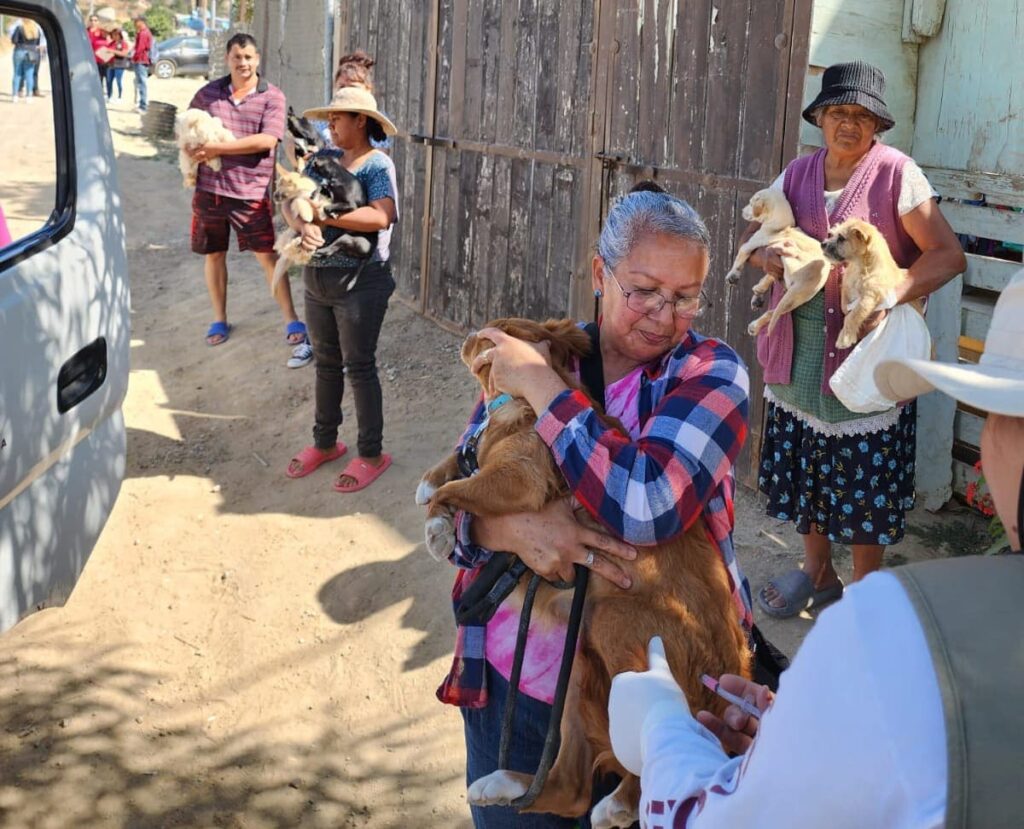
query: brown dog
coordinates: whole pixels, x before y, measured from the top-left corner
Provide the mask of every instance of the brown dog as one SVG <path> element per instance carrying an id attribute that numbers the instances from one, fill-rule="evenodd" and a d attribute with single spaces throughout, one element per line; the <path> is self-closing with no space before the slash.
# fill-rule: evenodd
<path id="1" fill-rule="evenodd" d="M 672 671 L 694 709 L 705 708 L 721 715 L 726 704 L 701 685 L 700 674 L 737 673 L 748 677 L 750 654 L 732 599 L 726 569 L 702 521 L 698 521 L 682 535 L 656 546 L 639 548 L 636 560 L 620 562 L 633 582 L 626 591 L 601 578 L 592 579 L 587 597 L 580 647 L 574 661 L 561 726 L 561 748 L 544 787 L 530 811 L 573 817 L 586 813 L 591 801 L 593 771 L 613 772 L 624 778 L 616 791 L 597 805 L 590 816 L 594 827 L 630 826 L 638 817 L 639 780 L 620 765 L 611 751 L 607 709 L 611 678 L 622 671 L 645 670 L 647 645 L 652 636 L 661 635 Z M 514 398 L 492 412 L 476 448 L 480 471 L 469 479 L 460 479 L 455 454 L 426 473 L 417 492 L 417 502 L 428 503 L 427 544 L 435 556 L 447 556 L 454 543 L 451 514 L 459 508 L 481 516 L 540 510 L 548 501 L 568 495 L 568 488 L 549 451 L 533 427 L 537 418 L 526 400 Z M 521 339 L 550 342 L 553 367 L 570 388 L 581 388 L 571 369 L 571 360 L 589 351 L 589 337 L 570 320 L 551 320 L 542 324 L 520 319 L 505 319 L 487 323 Z M 533 775 L 500 770 L 472 783 L 468 800 L 477 805 L 506 805 L 527 791 Z M 534 623 L 558 624 L 566 621 L 572 593 L 541 585 L 533 613 Z M 468 365 L 493 342 L 470 335 L 462 347 L 462 359 Z M 476 376 L 487 393 L 490 365 L 485 365 Z M 521 603 L 524 584 L 507 601 Z"/>
<path id="2" fill-rule="evenodd" d="M 835 345 L 841 349 L 850 348 L 858 342 L 861 328 L 866 320 L 883 304 L 890 293 L 907 275 L 907 270 L 900 268 L 895 261 L 883 236 L 874 226 L 860 219 L 851 218 L 832 228 L 821 246 L 826 257 L 836 263 L 847 262 L 842 281 L 842 309 L 845 315 L 844 323 Z"/>

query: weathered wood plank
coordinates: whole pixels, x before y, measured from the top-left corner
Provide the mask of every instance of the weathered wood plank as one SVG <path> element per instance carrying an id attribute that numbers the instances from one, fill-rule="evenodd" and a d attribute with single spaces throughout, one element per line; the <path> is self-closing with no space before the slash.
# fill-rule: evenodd
<path id="1" fill-rule="evenodd" d="M 682 169 L 703 171 L 702 164 L 703 140 L 707 115 L 707 81 L 709 61 L 708 47 L 711 36 L 712 0 L 681 0 L 675 22 L 676 36 L 673 65 L 675 69 L 670 103 L 672 140 L 672 166 Z"/>
<path id="2" fill-rule="evenodd" d="M 440 0 L 438 11 L 439 15 L 437 42 L 436 86 L 433 130 L 432 134 L 442 136 L 450 136 L 452 132 L 451 116 L 452 76 L 452 54 L 455 36 L 453 16 L 454 0 Z"/>
<path id="3" fill-rule="evenodd" d="M 559 55 L 557 8 L 558 0 L 538 0 L 536 45 L 537 51 L 535 118 L 534 147 L 544 150 L 552 150 L 558 148 L 557 129 L 559 115 L 558 98 L 558 88 L 564 79 L 558 75 Z"/>
<path id="4" fill-rule="evenodd" d="M 942 206 L 942 212 L 956 232 L 1005 242 L 1024 243 L 1024 213 L 946 201 Z"/>
<path id="5" fill-rule="evenodd" d="M 488 252 L 487 280 L 489 285 L 487 318 L 492 319 L 507 314 L 506 298 L 509 292 L 509 275 L 512 258 L 510 248 L 511 229 L 510 225 L 512 189 L 511 184 L 512 159 L 497 156 L 494 160 L 493 190 L 491 214 L 491 228 Z"/>
<path id="6" fill-rule="evenodd" d="M 1000 292 L 1005 288 L 1011 278 L 1024 267 L 1022 263 L 973 254 L 967 254 L 968 268 L 964 275 L 964 279 L 967 286 L 991 291 Z"/>
<path id="7" fill-rule="evenodd" d="M 742 99 L 743 114 L 737 172 L 738 176 L 770 182 L 772 175 L 778 168 L 781 155 L 782 119 L 784 108 L 779 106 L 779 96 L 768 92 L 784 88 L 787 67 L 788 49 L 776 47 L 775 39 L 784 29 L 783 15 L 786 5 L 781 4 L 758 6 L 751 12 L 746 49 L 745 76 L 750 79 L 757 79 L 756 83 L 746 83 Z"/>
<path id="8" fill-rule="evenodd" d="M 508 261 L 508 275 L 502 300 L 502 315 L 517 315 L 522 316 L 525 310 L 525 285 L 529 264 L 532 181 L 534 161 L 516 159 L 511 165 Z"/>
<path id="9" fill-rule="evenodd" d="M 608 129 L 606 147 L 609 152 L 621 155 L 631 161 L 638 160 L 637 133 L 638 128 L 637 105 L 640 95 L 639 80 L 640 34 L 641 22 L 638 17 L 642 0 L 633 0 L 616 6 L 616 22 L 614 39 L 618 44 L 618 51 L 613 58 L 610 90 Z"/>
<path id="10" fill-rule="evenodd" d="M 958 409 L 954 421 L 954 433 L 955 439 L 969 444 L 975 447 L 980 447 L 981 433 L 986 418 Z"/>
<path id="11" fill-rule="evenodd" d="M 750 0 L 739 0 L 731 5 L 728 13 L 712 9 L 712 27 L 709 42 L 710 52 L 707 81 L 707 118 L 703 134 L 703 169 L 714 174 L 736 175 L 738 155 L 737 121 L 743 130 L 744 116 L 740 103 L 747 80 L 745 73 L 747 54 L 745 42 L 750 10 Z"/>
<path id="12" fill-rule="evenodd" d="M 500 102 L 499 77 L 502 58 L 501 34 L 502 8 L 500 0 L 483 0 L 483 17 L 481 25 L 482 33 L 481 100 L 480 140 L 489 143 L 497 142 L 496 127 Z"/>
<path id="13" fill-rule="evenodd" d="M 553 166 L 545 164 L 535 164 L 531 183 L 532 201 L 527 251 L 529 267 L 526 273 L 525 294 L 525 316 L 540 320 L 549 314 L 548 297 L 550 248 L 552 239 L 552 212 Z"/>
<path id="14" fill-rule="evenodd" d="M 986 338 L 995 302 L 992 297 L 976 294 L 963 296 L 961 303 L 961 333 L 968 337 L 981 340 Z"/>
<path id="15" fill-rule="evenodd" d="M 486 154 L 475 154 L 478 162 L 476 169 L 476 181 L 471 183 L 470 192 L 464 193 L 468 203 L 473 198 L 473 211 L 470 238 L 467 243 L 471 248 L 471 269 L 470 273 L 471 295 L 471 305 L 470 324 L 474 327 L 482 326 L 489 318 L 490 266 L 490 244 L 492 229 L 492 206 L 494 198 L 494 178 L 495 158 Z"/>
<path id="16" fill-rule="evenodd" d="M 1024 175 L 1000 174 L 947 169 L 922 165 L 922 169 L 935 189 L 944 197 L 977 200 L 981 195 L 985 195 L 989 203 L 1017 207 L 1024 207 Z"/>
<path id="17" fill-rule="evenodd" d="M 557 317 L 568 316 L 575 260 L 575 237 L 571 241 L 566 234 L 570 232 L 575 236 L 579 231 L 579 222 L 573 222 L 573 208 L 579 201 L 580 184 L 583 179 L 580 171 L 570 167 L 559 167 L 554 169 L 552 212 L 552 227 L 548 271 L 548 286 L 547 313 Z M 579 277 L 589 280 L 589 271 Z"/>
<path id="18" fill-rule="evenodd" d="M 511 129 L 512 143 L 518 147 L 534 147 L 535 134 L 538 73 L 537 24 L 537 0 L 520 0 L 519 14 L 516 20 L 516 31 L 517 45 L 515 63 L 514 110 L 515 114 Z"/>
<path id="19" fill-rule="evenodd" d="M 510 143 L 516 114 L 516 98 L 517 62 L 514 56 L 518 46 L 518 31 L 516 23 L 518 18 L 519 4 L 516 0 L 501 4 L 500 41 L 501 59 L 498 70 L 498 91 L 495 104 L 496 110 L 496 128 L 495 141 L 501 143 Z"/>

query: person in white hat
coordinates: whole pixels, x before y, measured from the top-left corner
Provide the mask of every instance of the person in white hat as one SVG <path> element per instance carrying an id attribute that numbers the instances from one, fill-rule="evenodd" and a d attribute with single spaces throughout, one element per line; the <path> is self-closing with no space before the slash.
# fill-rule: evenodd
<path id="1" fill-rule="evenodd" d="M 348 448 L 337 439 L 342 420 L 342 401 L 346 380 L 352 388 L 358 425 L 358 455 L 349 462 L 332 484 L 336 492 L 349 493 L 361 490 L 377 479 L 391 465 L 391 456 L 383 451 L 382 393 L 376 366 L 376 346 L 394 284 L 389 258 L 391 228 L 398 218 L 398 195 L 390 159 L 370 143 L 397 134 L 397 127 L 379 110 L 374 95 L 362 85 L 339 88 L 327 106 L 305 111 L 306 118 L 328 121 L 335 149 L 320 151 L 335 158 L 362 183 L 368 204 L 342 215 L 306 224 L 302 229 L 304 247 L 314 251 L 329 245 L 345 232 L 377 233 L 375 243 L 367 257 L 358 258 L 350 251 L 315 255 L 303 270 L 307 321 L 316 369 L 314 442 L 294 455 L 285 473 L 291 478 L 305 477 L 324 463 L 340 458 Z M 305 166 L 306 174 L 316 179 L 313 162 Z"/>
<path id="2" fill-rule="evenodd" d="M 955 557 L 870 574 L 820 617 L 782 679 L 777 696 L 739 677 L 722 677 L 723 687 L 763 709 L 760 723 L 733 704 L 720 719 L 701 711 L 694 717 L 665 663 L 658 639 L 651 641 L 649 671 L 620 674 L 613 680 L 609 708 L 612 748 L 622 764 L 642 777 L 641 825 L 651 827 L 776 827 L 780 826 L 879 827 L 1019 827 L 1024 808 L 1019 772 L 1024 738 L 1024 653 L 1020 603 L 1024 592 L 1024 556 L 1020 555 L 1024 507 L 1024 274 L 1023 270 L 1010 281 L 996 305 L 983 357 L 976 366 L 919 360 L 885 360 L 875 369 L 876 384 L 893 399 L 909 399 L 936 389 L 988 413 L 980 442 L 984 472 L 1013 555 Z"/>

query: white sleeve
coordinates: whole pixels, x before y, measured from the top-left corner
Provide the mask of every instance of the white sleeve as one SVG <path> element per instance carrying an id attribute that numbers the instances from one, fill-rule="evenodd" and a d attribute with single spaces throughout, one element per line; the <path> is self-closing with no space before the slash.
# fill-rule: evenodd
<path id="1" fill-rule="evenodd" d="M 902 173 L 901 188 L 897 204 L 899 216 L 903 216 L 930 199 L 938 197 L 938 195 L 917 163 L 910 159 L 905 163 Z"/>
<path id="2" fill-rule="evenodd" d="M 837 829 L 883 826 L 893 829 L 931 829 L 943 826 L 946 796 L 946 748 L 941 699 L 926 642 L 915 613 L 899 582 L 889 574 L 877 574 L 848 589 L 845 599 L 821 615 L 783 679 L 775 703 L 762 722 L 757 739 L 744 758 L 728 759 L 711 735 L 685 714 L 658 718 L 651 728 L 644 726 L 645 763 L 642 773 L 641 824 L 652 829 L 677 825 L 695 829 L 726 827 L 828 826 Z"/>

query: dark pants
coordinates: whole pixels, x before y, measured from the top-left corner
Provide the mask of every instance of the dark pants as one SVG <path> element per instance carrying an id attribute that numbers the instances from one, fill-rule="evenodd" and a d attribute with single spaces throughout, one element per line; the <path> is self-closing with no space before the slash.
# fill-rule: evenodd
<path id="1" fill-rule="evenodd" d="M 489 663 L 487 669 L 488 705 L 481 709 L 462 708 L 467 756 L 467 785 L 498 769 L 498 754 L 503 715 L 509 684 Z M 528 773 L 536 772 L 540 760 L 551 714 L 551 706 L 521 693 L 517 700 L 509 749 L 508 766 L 510 770 Z M 590 829 L 589 816 L 571 819 L 549 814 L 522 814 L 512 807 L 490 806 L 484 807 L 470 806 L 475 829 Z M 612 776 L 595 782 L 592 805 L 615 790 L 619 780 Z"/>
<path id="2" fill-rule="evenodd" d="M 321 451 L 335 447 L 343 417 L 341 407 L 346 377 L 352 386 L 358 427 L 358 454 L 363 457 L 375 458 L 381 454 L 383 425 L 382 396 L 376 365 L 376 347 L 390 296 L 395 286 L 389 263 L 366 263 L 350 291 L 353 270 L 304 267 L 306 325 L 313 349 L 316 369 L 314 443 Z"/>
<path id="3" fill-rule="evenodd" d="M 123 76 L 125 71 L 123 67 L 111 67 L 107 69 L 106 78 L 106 92 L 108 100 L 112 99 L 113 95 L 113 89 L 116 82 L 118 96 L 119 100 L 123 94 Z"/>

